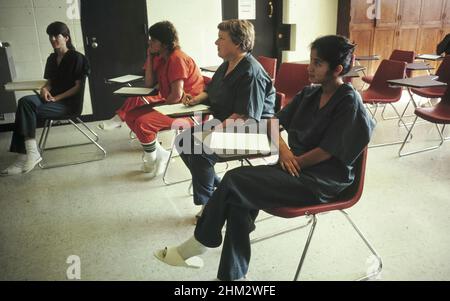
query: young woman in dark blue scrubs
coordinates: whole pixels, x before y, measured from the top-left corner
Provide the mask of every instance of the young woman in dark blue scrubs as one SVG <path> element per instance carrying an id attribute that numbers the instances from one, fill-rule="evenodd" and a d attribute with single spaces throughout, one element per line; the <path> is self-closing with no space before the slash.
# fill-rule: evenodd
<path id="1" fill-rule="evenodd" d="M 342 76 L 350 70 L 354 47 L 346 38 L 339 36 L 325 36 L 314 41 L 311 46 L 311 61 L 308 69 L 309 79 L 314 85 L 305 88 L 294 98 L 292 102 L 274 117 L 289 134 L 289 146 L 279 136 L 279 160 L 277 165 L 271 166 L 241 167 L 228 172 L 208 202 L 197 224 L 193 237 L 177 247 L 166 248 L 155 253 L 160 260 L 170 265 L 189 266 L 189 260 L 197 259 L 197 268 L 201 265 L 197 256 L 206 251 L 206 247 L 212 248 L 219 247 L 222 243 L 222 229 L 226 221 L 226 232 L 217 277 L 221 280 L 236 280 L 245 277 L 247 273 L 251 254 L 249 234 L 255 229 L 254 222 L 260 209 L 283 207 L 301 207 L 333 201 L 336 196 L 353 182 L 354 178 L 353 164 L 370 140 L 373 124 L 363 105 L 359 93 L 349 84 L 343 83 Z"/>

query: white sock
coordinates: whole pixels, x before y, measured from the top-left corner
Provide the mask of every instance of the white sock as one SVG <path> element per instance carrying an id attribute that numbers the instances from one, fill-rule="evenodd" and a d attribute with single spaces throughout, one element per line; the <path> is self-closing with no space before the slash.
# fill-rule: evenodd
<path id="1" fill-rule="evenodd" d="M 36 160 L 41 157 L 40 153 L 38 149 L 36 139 L 28 139 L 26 140 L 25 141 L 25 146 L 27 154 L 27 160 L 35 161 Z"/>
<path id="2" fill-rule="evenodd" d="M 167 157 L 170 153 L 170 152 L 163 148 L 157 140 L 156 141 L 155 143 L 156 151 L 160 157 L 163 156 L 163 157 Z"/>
<path id="3" fill-rule="evenodd" d="M 155 162 L 157 158 L 157 152 L 155 151 L 151 152 L 144 152 L 144 156 L 143 157 L 144 161 L 149 162 Z"/>
<path id="4" fill-rule="evenodd" d="M 182 244 L 178 246 L 177 245 L 177 250 L 180 255 L 183 259 L 187 259 L 194 256 L 200 255 L 206 252 L 207 251 L 207 247 L 206 247 L 196 240 L 194 236 L 192 236 L 192 237 Z"/>

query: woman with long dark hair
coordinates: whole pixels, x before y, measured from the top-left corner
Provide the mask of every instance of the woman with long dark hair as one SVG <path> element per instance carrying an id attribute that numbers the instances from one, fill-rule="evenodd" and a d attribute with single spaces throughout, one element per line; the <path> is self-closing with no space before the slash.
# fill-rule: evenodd
<path id="1" fill-rule="evenodd" d="M 72 43 L 69 29 L 66 24 L 59 22 L 54 22 L 47 26 L 47 33 L 54 52 L 49 55 L 45 67 L 44 77 L 47 81 L 45 85 L 40 89 L 40 96 L 36 95 L 31 95 L 23 97 L 18 101 L 18 107 L 16 113 L 15 124 L 10 149 L 10 151 L 19 154 L 17 160 L 10 166 L 1 172 L 0 175 L 16 175 L 30 172 L 42 159 L 35 138 L 37 119 L 48 119 L 81 113 L 82 103 L 82 94 L 85 78 L 89 71 L 89 66 L 85 57 L 80 53 L 76 51 Z"/>

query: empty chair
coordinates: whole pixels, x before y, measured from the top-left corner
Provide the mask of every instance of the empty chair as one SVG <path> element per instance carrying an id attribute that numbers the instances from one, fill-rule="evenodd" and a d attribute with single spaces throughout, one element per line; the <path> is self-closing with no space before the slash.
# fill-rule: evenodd
<path id="1" fill-rule="evenodd" d="M 450 74 L 450 54 L 444 58 L 444 60 L 439 69 L 443 68 L 445 71 L 443 76 L 438 79 L 444 82 L 447 84 L 447 87 L 442 87 L 446 90 L 439 103 L 432 107 L 424 108 L 420 107 L 416 108 L 414 113 L 416 116 L 408 132 L 408 133 L 399 150 L 399 155 L 400 157 L 418 153 L 435 149 L 440 147 L 444 142 L 444 141 L 449 139 L 449 137 L 444 137 L 444 132 L 446 125 L 450 124 Z M 424 120 L 430 122 L 434 124 L 440 138 L 439 144 L 435 146 L 425 148 L 413 151 L 406 152 L 402 152 L 404 148 L 407 141 L 408 136 L 410 136 L 415 125 L 419 117 Z M 442 125 L 442 128 L 440 130 L 438 125 Z"/>
<path id="2" fill-rule="evenodd" d="M 415 58 L 415 52 L 413 51 L 409 51 L 394 49 L 389 58 L 389 60 L 393 60 L 398 61 L 409 63 L 413 63 Z M 364 83 L 370 84 L 373 80 L 374 75 L 370 75 L 368 76 L 363 76 L 362 79 Z M 405 76 L 410 77 L 411 75 L 411 71 L 407 71 Z"/>
<path id="3" fill-rule="evenodd" d="M 372 82 L 367 90 L 361 92 L 362 99 L 364 104 L 375 105 L 375 111 L 373 112 L 369 109 L 374 119 L 379 105 L 385 105 L 390 104 L 395 112 L 400 123 L 408 130 L 408 128 L 402 119 L 400 114 L 393 104 L 401 99 L 402 93 L 402 87 L 390 87 L 386 80 L 398 79 L 405 78 L 406 62 L 387 60 L 383 60 L 377 70 L 375 74 Z M 375 145 L 371 145 L 371 147 L 389 145 L 401 143 L 403 141 L 399 141 L 393 142 Z"/>
<path id="4" fill-rule="evenodd" d="M 257 59 L 272 80 L 274 82 L 276 78 L 277 60 L 276 58 L 272 58 L 263 56 L 258 56 Z"/>
<path id="5" fill-rule="evenodd" d="M 281 64 L 275 81 L 275 85 L 276 91 L 283 94 L 281 101 L 281 109 L 285 106 L 290 103 L 294 96 L 299 92 L 306 86 L 310 85 L 309 77 L 307 67 L 308 69 L 308 64 L 286 63 L 286 62 Z"/>
<path id="6" fill-rule="evenodd" d="M 443 97 L 446 91 L 446 87 L 434 87 L 430 88 L 412 88 L 411 91 L 412 93 L 422 97 L 429 98 L 439 98 Z M 437 80 L 442 82 L 449 83 L 450 81 L 450 56 L 446 56 L 438 68 L 436 72 L 438 78 Z"/>

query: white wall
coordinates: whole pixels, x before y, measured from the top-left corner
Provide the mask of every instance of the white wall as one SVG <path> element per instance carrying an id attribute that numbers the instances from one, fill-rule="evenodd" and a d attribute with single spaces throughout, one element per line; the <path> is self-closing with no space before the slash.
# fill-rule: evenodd
<path id="1" fill-rule="evenodd" d="M 291 43 L 294 47 L 289 51 L 283 51 L 283 61 L 296 61 L 309 60 L 309 44 L 315 39 L 320 36 L 331 34 L 336 34 L 337 26 L 338 0 L 283 0 L 284 11 L 283 14 L 283 23 L 292 24 Z"/>
<path id="2" fill-rule="evenodd" d="M 221 0 L 147 0 L 148 22 L 150 26 L 155 23 L 160 21 L 167 20 L 173 23 L 179 33 L 180 43 L 183 50 L 194 59 L 198 66 L 208 66 L 221 64 L 222 60 L 217 55 L 217 49 L 215 43 L 218 31 L 216 26 L 222 21 L 221 4 Z"/>
<path id="3" fill-rule="evenodd" d="M 25 80 L 42 79 L 46 60 L 49 54 L 53 51 L 48 39 L 46 32 L 47 25 L 54 21 L 60 21 L 67 24 L 71 32 L 73 43 L 77 50 L 84 54 L 80 21 L 74 12 L 77 12 L 78 5 L 77 0 L 0 0 L 0 41 L 10 43 L 15 65 L 17 76 L 16 81 Z M 83 114 L 91 114 L 92 110 L 88 82 L 85 91 L 84 107 Z M 16 93 L 16 99 L 31 93 L 24 92 Z"/>

